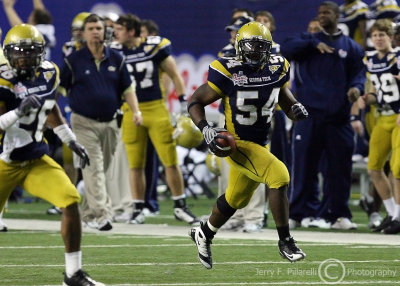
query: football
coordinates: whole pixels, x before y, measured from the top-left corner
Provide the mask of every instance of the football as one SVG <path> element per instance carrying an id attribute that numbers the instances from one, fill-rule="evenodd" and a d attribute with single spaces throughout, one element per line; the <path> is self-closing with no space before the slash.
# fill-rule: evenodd
<path id="1" fill-rule="evenodd" d="M 214 154 L 219 157 L 226 157 L 232 154 L 236 149 L 236 143 L 234 138 L 233 135 L 226 131 L 222 131 L 224 132 L 219 132 L 218 135 L 220 135 L 224 137 L 225 138 L 217 138 L 216 140 L 219 145 L 219 146 L 223 148 L 224 149 Z"/>

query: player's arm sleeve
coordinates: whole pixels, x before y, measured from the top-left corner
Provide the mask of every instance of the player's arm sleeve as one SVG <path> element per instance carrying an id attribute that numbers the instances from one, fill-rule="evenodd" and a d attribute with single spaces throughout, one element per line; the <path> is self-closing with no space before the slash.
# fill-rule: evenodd
<path id="1" fill-rule="evenodd" d="M 158 44 L 158 45 L 154 51 L 155 54 L 156 52 L 156 62 L 161 62 L 169 56 L 172 55 L 172 48 L 171 43 L 168 39 L 164 38 L 162 38 L 160 44 Z"/>
<path id="2" fill-rule="evenodd" d="M 227 94 L 228 94 L 231 86 L 232 79 L 232 75 L 225 67 L 222 63 L 217 60 L 215 60 L 210 64 L 209 68 L 208 79 L 207 84 L 221 97 L 222 97 Z"/>
<path id="3" fill-rule="evenodd" d="M 126 64 L 124 60 L 122 60 L 120 66 L 119 70 L 120 72 L 120 82 L 119 86 L 120 90 L 119 94 L 121 94 L 121 96 L 127 92 L 129 92 L 128 89 L 130 89 L 130 91 L 135 91 L 131 88 L 135 86 L 134 85 L 131 78 L 130 74 L 127 68 Z"/>
<path id="4" fill-rule="evenodd" d="M 303 33 L 303 34 L 285 39 L 280 47 L 281 54 L 290 60 L 297 60 L 311 52 L 314 52 L 316 49 L 316 47 L 320 41 L 313 35 L 309 33 Z"/>

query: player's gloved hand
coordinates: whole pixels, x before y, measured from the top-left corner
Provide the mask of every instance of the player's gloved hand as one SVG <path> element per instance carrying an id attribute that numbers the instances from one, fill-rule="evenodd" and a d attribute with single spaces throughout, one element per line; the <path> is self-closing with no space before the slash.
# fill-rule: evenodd
<path id="1" fill-rule="evenodd" d="M 221 152 L 226 152 L 226 147 L 222 147 L 217 141 L 218 138 L 228 139 L 226 137 L 218 133 L 223 132 L 227 132 L 227 130 L 223 128 L 214 128 L 210 126 L 205 126 L 202 131 L 204 139 L 206 142 L 211 152 L 216 155 L 221 154 Z"/>
<path id="2" fill-rule="evenodd" d="M 90 163 L 90 162 L 88 154 L 85 148 L 80 144 L 74 140 L 68 143 L 68 147 L 80 158 L 79 166 L 83 169 L 87 164 L 89 167 Z"/>
<path id="3" fill-rule="evenodd" d="M 15 111 L 18 117 L 21 117 L 30 113 L 31 110 L 34 109 L 38 108 L 42 105 L 38 96 L 36 95 L 31 95 L 26 97 L 21 101 L 21 102 L 19 106 L 15 109 Z"/>
<path id="4" fill-rule="evenodd" d="M 184 115 L 188 114 L 187 108 L 187 104 L 186 97 L 184 94 L 178 97 L 180 104 L 180 114 L 184 114 Z"/>
<path id="5" fill-rule="evenodd" d="M 304 119 L 308 117 L 308 113 L 304 106 L 301 103 L 297 102 L 291 106 L 291 108 L 294 118 L 296 121 Z"/>

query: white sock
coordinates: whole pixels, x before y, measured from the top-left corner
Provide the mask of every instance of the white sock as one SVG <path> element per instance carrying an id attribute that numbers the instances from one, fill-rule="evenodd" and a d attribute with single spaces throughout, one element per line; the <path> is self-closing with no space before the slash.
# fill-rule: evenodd
<path id="1" fill-rule="evenodd" d="M 212 225 L 211 224 L 209 221 L 209 219 L 207 222 L 208 226 L 210 229 L 211 230 L 214 232 L 216 232 L 220 229 L 218 228 L 217 228 Z"/>
<path id="2" fill-rule="evenodd" d="M 76 272 L 82 268 L 82 251 L 76 251 L 78 252 L 65 253 L 66 269 L 66 275 L 69 277 L 73 276 L 75 272 Z"/>
<path id="3" fill-rule="evenodd" d="M 395 204 L 395 209 L 393 217 L 393 220 L 400 220 L 400 204 Z"/>
<path id="4" fill-rule="evenodd" d="M 181 194 L 183 195 L 175 196 L 170 197 L 175 201 L 175 200 L 184 199 L 186 198 L 186 195 L 185 194 Z"/>
<path id="5" fill-rule="evenodd" d="M 388 214 L 388 215 L 393 217 L 394 216 L 395 208 L 395 204 L 394 197 L 391 197 L 391 198 L 384 200 L 383 201 L 385 208 Z"/>

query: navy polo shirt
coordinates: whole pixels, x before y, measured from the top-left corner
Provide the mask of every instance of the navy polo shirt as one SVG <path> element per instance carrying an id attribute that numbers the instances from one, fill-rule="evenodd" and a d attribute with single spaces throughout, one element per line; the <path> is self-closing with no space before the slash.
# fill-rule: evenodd
<path id="1" fill-rule="evenodd" d="M 86 117 L 102 121 L 110 121 L 113 117 L 116 111 L 121 105 L 123 92 L 131 86 L 132 82 L 125 63 L 121 55 L 115 51 L 107 47 L 104 48 L 104 58 L 100 60 L 99 69 L 96 64 L 95 59 L 86 46 L 65 58 L 60 77 L 61 81 L 60 85 L 67 90 L 70 106 L 73 112 Z"/>

